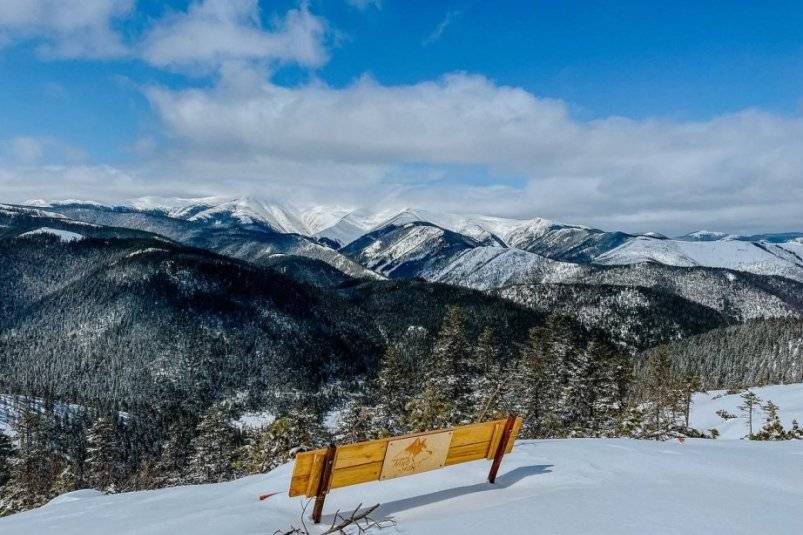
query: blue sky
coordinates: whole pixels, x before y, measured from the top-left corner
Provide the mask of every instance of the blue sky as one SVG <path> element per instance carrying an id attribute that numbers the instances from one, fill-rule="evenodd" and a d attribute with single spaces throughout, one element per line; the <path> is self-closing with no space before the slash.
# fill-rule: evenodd
<path id="1" fill-rule="evenodd" d="M 566 221 L 637 230 L 686 231 L 705 225 L 732 231 L 770 231 L 803 227 L 798 208 L 803 197 L 801 119 L 803 101 L 803 2 L 580 2 L 317 0 L 308 2 L 101 0 L 2 0 L 0 6 L 0 192 L 8 201 L 34 197 L 92 197 L 109 201 L 142 194 L 189 195 L 244 193 L 358 207 L 387 202 L 519 217 L 544 216 Z"/>

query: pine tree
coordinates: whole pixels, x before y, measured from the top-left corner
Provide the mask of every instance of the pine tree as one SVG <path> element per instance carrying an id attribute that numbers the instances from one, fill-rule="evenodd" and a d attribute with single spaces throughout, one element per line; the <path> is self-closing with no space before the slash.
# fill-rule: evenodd
<path id="1" fill-rule="evenodd" d="M 514 380 L 513 373 L 514 368 L 512 364 L 495 363 L 488 366 L 487 370 L 482 375 L 482 380 L 476 382 L 477 388 L 475 392 L 475 399 L 476 413 L 473 420 L 479 422 L 502 417 L 510 413 L 520 414 L 514 403 L 511 403 L 512 396 L 510 390 L 510 382 Z"/>
<path id="2" fill-rule="evenodd" d="M 501 391 L 504 386 L 504 379 L 501 375 L 502 365 L 500 361 L 501 353 L 498 341 L 493 330 L 487 327 L 482 332 L 471 355 L 470 363 L 467 370 L 471 378 L 471 387 L 473 402 L 475 409 L 474 420 L 479 421 L 499 415 L 499 407 L 501 399 Z"/>
<path id="3" fill-rule="evenodd" d="M 172 423 L 168 429 L 167 440 L 164 444 L 154 469 L 159 486 L 171 486 L 178 485 L 184 482 L 189 465 L 189 461 L 192 455 L 192 441 L 196 424 L 190 417 L 183 417 Z"/>
<path id="4" fill-rule="evenodd" d="M 389 344 L 380 363 L 380 368 L 375 382 L 376 400 L 373 426 L 377 434 L 390 436 L 404 433 L 406 429 L 404 420 L 405 408 L 410 399 L 410 385 L 414 383 L 414 375 L 410 363 L 404 357 L 400 348 L 394 344 Z"/>
<path id="5" fill-rule="evenodd" d="M 588 426 L 592 434 L 610 436 L 615 434 L 624 410 L 632 376 L 632 368 L 628 361 L 627 357 L 606 340 L 596 335 L 588 345 L 587 351 L 591 356 L 591 363 L 590 370 L 592 394 L 588 396 L 590 400 L 588 419 Z"/>
<path id="6" fill-rule="evenodd" d="M 465 315 L 459 308 L 453 307 L 448 310 L 434 344 L 432 360 L 426 372 L 422 391 L 407 404 L 407 421 L 411 430 L 420 431 L 470 422 L 475 412 L 475 403 L 471 395 L 468 372 L 469 351 L 464 329 Z"/>
<path id="7" fill-rule="evenodd" d="M 113 492 L 121 474 L 121 464 L 123 457 L 122 448 L 119 441 L 116 422 L 109 416 L 98 417 L 87 432 L 87 457 L 85 465 L 87 483 L 95 489 Z"/>
<path id="8" fill-rule="evenodd" d="M 592 425 L 593 417 L 593 408 L 595 403 L 594 372 L 594 364 L 590 355 L 585 351 L 569 353 L 562 363 L 565 370 L 565 383 L 560 391 L 559 404 L 559 415 L 565 428 L 570 430 L 572 436 L 584 436 Z"/>
<path id="9" fill-rule="evenodd" d="M 236 430 L 230 422 L 229 412 L 220 407 L 214 405 L 202 417 L 196 429 L 196 435 L 191 444 L 193 451 L 189 464 L 188 480 L 197 483 L 220 482 L 231 478 L 233 474 L 233 464 L 237 446 Z"/>
<path id="10" fill-rule="evenodd" d="M 246 446 L 242 453 L 244 469 L 250 473 L 259 473 L 266 472 L 292 459 L 297 452 L 311 450 L 324 445 L 330 439 L 329 435 L 320 423 L 320 418 L 310 406 L 301 404 L 290 409 L 286 415 L 278 418 L 272 423 L 251 437 L 251 443 Z"/>
<path id="11" fill-rule="evenodd" d="M 748 390 L 741 394 L 742 404 L 738 407 L 742 412 L 745 418 L 747 418 L 748 424 L 748 438 L 752 440 L 754 438 L 753 427 L 753 414 L 756 407 L 760 405 L 761 401 L 756 394 Z"/>
<path id="12" fill-rule="evenodd" d="M 71 459 L 65 459 L 63 467 L 61 471 L 51 487 L 51 493 L 56 496 L 77 490 L 81 487 L 78 476 L 76 472 L 76 463 Z"/>
<path id="13" fill-rule="evenodd" d="M 649 409 L 646 413 L 645 430 L 652 438 L 659 439 L 666 436 L 676 424 L 674 417 L 679 413 L 678 406 L 682 398 L 679 393 L 672 371 L 667 348 L 663 345 L 651 354 L 647 363 L 646 371 L 641 394 Z"/>
<path id="14" fill-rule="evenodd" d="M 25 411 L 15 424 L 15 430 L 20 442 L 18 455 L 12 459 L 10 470 L 10 478 L 2 489 L 0 512 L 1 516 L 33 508 L 43 504 L 56 496 L 56 482 L 65 464 L 64 459 L 57 447 L 58 431 L 52 414 L 40 414 L 35 411 Z"/>
<path id="15" fill-rule="evenodd" d="M 623 413 L 617 429 L 617 435 L 632 438 L 641 438 L 644 434 L 644 413 L 642 409 L 636 405 L 632 405 Z"/>
<path id="16" fill-rule="evenodd" d="M 361 392 L 350 397 L 341 411 L 337 424 L 337 429 L 333 437 L 336 443 L 346 443 L 363 441 L 371 438 L 375 438 L 376 428 L 374 419 L 375 415 L 375 408 L 366 405 L 366 398 Z"/>
<path id="17" fill-rule="evenodd" d="M 799 423 L 797 419 L 792 419 L 792 426 L 788 434 L 790 439 L 803 439 L 803 428 L 801 428 Z"/>
<path id="18" fill-rule="evenodd" d="M 752 438 L 756 440 L 770 440 L 774 441 L 781 440 L 786 440 L 788 436 L 781 423 L 778 413 L 779 407 L 769 400 L 762 408 L 767 414 L 765 423 L 761 430 Z"/>
<path id="19" fill-rule="evenodd" d="M 0 487 L 3 487 L 10 478 L 11 465 L 12 459 L 15 455 L 16 449 L 10 437 L 0 430 Z"/>
<path id="20" fill-rule="evenodd" d="M 512 411 L 521 416 L 524 423 L 520 433 L 523 438 L 537 438 L 550 435 L 545 434 L 544 423 L 551 408 L 550 400 L 554 396 L 551 390 L 552 382 L 547 374 L 550 352 L 548 331 L 542 327 L 530 329 L 527 340 L 519 349 L 518 357 L 515 365 L 512 369 L 510 378 L 506 385 L 508 404 L 512 407 Z"/>
<path id="21" fill-rule="evenodd" d="M 580 355 L 577 350 L 575 326 L 568 317 L 558 315 L 548 317 L 545 328 L 549 334 L 544 341 L 547 345 L 545 353 L 546 359 L 545 373 L 551 381 L 546 388 L 550 411 L 542 421 L 541 425 L 547 436 L 554 437 L 563 437 L 572 431 L 571 427 L 575 427 L 579 403 L 573 396 L 577 389 L 582 387 L 579 383 L 586 380 L 584 368 L 589 364 L 586 359 L 587 355 Z"/>
<path id="22" fill-rule="evenodd" d="M 443 391 L 432 385 L 427 385 L 422 392 L 411 400 L 406 407 L 407 416 L 406 420 L 408 428 L 414 432 L 418 432 L 432 430 L 450 426 L 454 423 L 453 416 L 455 412 L 454 403 L 445 396 Z"/>

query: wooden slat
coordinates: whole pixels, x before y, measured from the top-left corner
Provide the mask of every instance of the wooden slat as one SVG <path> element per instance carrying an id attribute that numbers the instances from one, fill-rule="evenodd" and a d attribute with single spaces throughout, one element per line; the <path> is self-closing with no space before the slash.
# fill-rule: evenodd
<path id="1" fill-rule="evenodd" d="M 456 447 L 471 444 L 483 442 L 487 443 L 491 438 L 496 422 L 493 421 L 463 426 L 455 428 L 452 438 L 451 446 Z"/>
<path id="2" fill-rule="evenodd" d="M 504 424 L 499 422 L 494 422 L 494 426 L 492 436 L 488 444 L 488 447 L 486 453 L 486 459 L 493 459 L 503 433 L 504 428 Z"/>
<path id="3" fill-rule="evenodd" d="M 476 443 L 450 448 L 446 461 L 446 465 L 450 465 L 477 460 L 485 458 L 487 449 L 487 443 Z"/>
<path id="4" fill-rule="evenodd" d="M 351 444 L 338 447 L 335 463 L 335 470 L 383 461 L 387 449 L 388 439 L 379 439 L 381 440 L 370 441 Z"/>
<path id="5" fill-rule="evenodd" d="M 307 489 L 306 487 L 305 496 L 315 496 L 319 488 L 317 488 L 323 471 L 325 459 L 326 458 L 325 454 L 319 454 L 315 453 L 314 458 L 308 480 Z"/>
<path id="6" fill-rule="evenodd" d="M 508 445 L 505 453 L 511 453 L 517 436 L 521 428 L 523 423 L 523 419 L 521 417 L 517 417 L 515 421 L 514 425 Z"/>
<path id="7" fill-rule="evenodd" d="M 293 474 L 289 493 L 291 497 L 295 496 L 304 495 L 307 490 L 309 481 L 309 477 L 316 455 L 319 456 L 325 454 L 326 449 L 321 449 L 297 454 L 295 460 Z"/>
<path id="8" fill-rule="evenodd" d="M 381 472 L 383 463 L 381 461 L 373 463 L 358 465 L 346 468 L 334 469 L 331 481 L 331 488 L 338 488 L 378 480 Z"/>

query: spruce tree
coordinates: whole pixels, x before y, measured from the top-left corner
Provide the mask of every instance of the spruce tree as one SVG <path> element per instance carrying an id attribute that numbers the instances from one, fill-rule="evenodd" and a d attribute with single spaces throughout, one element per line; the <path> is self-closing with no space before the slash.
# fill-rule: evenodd
<path id="1" fill-rule="evenodd" d="M 244 468 L 250 473 L 259 473 L 266 472 L 292 459 L 297 452 L 311 450 L 322 446 L 328 442 L 331 437 L 321 424 L 319 416 L 309 405 L 300 404 L 291 408 L 286 415 L 278 418 L 272 423 L 264 428 L 251 438 L 251 443 L 246 446 L 242 455 Z"/>
<path id="2" fill-rule="evenodd" d="M 93 488 L 100 490 L 113 492 L 121 474 L 121 465 L 123 457 L 122 448 L 118 437 L 117 424 L 111 416 L 101 416 L 95 420 L 87 433 L 87 457 L 85 465 L 87 483 Z"/>
<path id="3" fill-rule="evenodd" d="M 632 405 L 626 409 L 622 415 L 617 428 L 617 435 L 632 438 L 642 438 L 644 434 L 644 411 L 637 405 Z"/>
<path id="4" fill-rule="evenodd" d="M 666 346 L 661 346 L 649 356 L 645 375 L 641 389 L 641 394 L 644 402 L 648 405 L 648 409 L 645 413 L 645 430 L 650 437 L 658 439 L 665 437 L 673 428 L 676 424 L 674 417 L 679 413 L 678 406 L 682 398 L 678 395 L 679 391 L 676 387 L 676 381 L 671 369 L 668 351 Z"/>
<path id="5" fill-rule="evenodd" d="M 409 361 L 405 359 L 401 350 L 396 344 L 390 344 L 387 348 L 380 363 L 380 367 L 375 381 L 376 403 L 374 409 L 374 421 L 372 425 L 378 434 L 387 435 L 395 435 L 404 433 L 406 429 L 404 418 L 406 405 L 410 400 L 410 386 L 415 382 L 412 368 Z"/>
<path id="6" fill-rule="evenodd" d="M 173 486 L 178 485 L 185 481 L 186 476 L 189 466 L 189 461 L 192 455 L 192 441 L 196 424 L 191 417 L 182 417 L 171 424 L 167 432 L 167 439 L 155 464 L 156 481 L 159 486 Z"/>
<path id="7" fill-rule="evenodd" d="M 787 434 L 782 425 L 778 414 L 779 408 L 769 399 L 766 404 L 761 407 L 766 413 L 766 420 L 764 425 L 760 431 L 753 438 L 756 440 L 773 440 L 771 441 L 785 440 L 788 438 Z"/>
<path id="8" fill-rule="evenodd" d="M 1 430 L 0 431 L 0 487 L 3 487 L 10 478 L 10 474 L 12 458 L 15 456 L 16 450 L 10 437 Z"/>
<path id="9" fill-rule="evenodd" d="M 338 443 L 347 443 L 363 441 L 372 438 L 376 438 L 375 433 L 377 433 L 374 419 L 375 415 L 375 408 L 366 405 L 366 398 L 363 394 L 359 393 L 350 397 L 343 408 L 338 419 L 336 431 L 333 438 Z M 382 430 L 378 434 L 383 435 Z"/>
<path id="10" fill-rule="evenodd" d="M 0 516 L 6 515 L 40 506 L 56 496 L 56 482 L 65 465 L 65 461 L 57 446 L 58 432 L 53 415 L 48 413 L 41 414 L 32 410 L 24 412 L 15 424 L 15 430 L 20 442 L 18 454 L 12 458 L 10 469 L 10 478 L 2 489 Z"/>
<path id="11" fill-rule="evenodd" d="M 408 428 L 414 432 L 428 431 L 454 425 L 455 405 L 438 387 L 428 383 L 422 391 L 407 404 L 406 408 L 407 416 L 406 420 Z"/>
<path id="12" fill-rule="evenodd" d="M 470 422 L 475 412 L 475 404 L 470 387 L 468 370 L 469 364 L 469 351 L 465 331 L 465 316 L 462 310 L 453 306 L 447 311 L 434 345 L 431 361 L 424 375 L 424 383 L 421 392 L 407 404 L 407 420 L 411 430 L 420 431 Z"/>
<path id="13" fill-rule="evenodd" d="M 792 426 L 787 436 L 791 439 L 803 439 L 803 428 L 801 428 L 799 423 L 797 419 L 792 419 Z"/>
<path id="14" fill-rule="evenodd" d="M 218 406 L 213 406 L 202 417 L 196 429 L 196 435 L 191 444 L 193 452 L 189 462 L 188 480 L 196 483 L 221 482 L 231 478 L 233 474 L 233 464 L 237 447 L 237 441 L 236 430 L 230 422 L 230 415 L 228 411 Z"/>
<path id="15" fill-rule="evenodd" d="M 591 380 L 590 385 L 593 392 L 589 395 L 588 429 L 592 434 L 610 436 L 614 434 L 624 412 L 632 375 L 632 368 L 628 361 L 627 357 L 608 341 L 597 335 L 591 341 L 588 346 L 587 351 L 591 358 L 591 363 L 589 371 Z"/>
<path id="16" fill-rule="evenodd" d="M 748 438 L 752 440 L 754 438 L 753 427 L 753 415 L 756 409 L 760 404 L 762 400 L 754 393 L 749 390 L 747 390 L 740 395 L 743 403 L 738 407 L 742 412 L 748 423 Z"/>
<path id="17" fill-rule="evenodd" d="M 507 385 L 508 395 L 514 412 L 522 416 L 524 424 L 520 434 L 524 438 L 536 438 L 548 436 L 544 424 L 551 409 L 551 402 L 554 397 L 553 382 L 549 374 L 551 353 L 549 331 L 542 327 L 529 330 L 527 341 L 520 347 L 517 362 Z"/>

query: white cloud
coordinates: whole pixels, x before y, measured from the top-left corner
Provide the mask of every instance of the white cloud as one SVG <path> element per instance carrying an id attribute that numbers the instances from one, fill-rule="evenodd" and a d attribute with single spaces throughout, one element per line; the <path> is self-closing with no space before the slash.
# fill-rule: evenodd
<path id="1" fill-rule="evenodd" d="M 263 29 L 257 0 L 205 0 L 190 5 L 186 12 L 174 14 L 161 20 L 147 33 L 142 46 L 142 55 L 145 60 L 160 67 L 214 68 L 226 63 L 235 61 L 267 61 L 292 62 L 311 67 L 319 66 L 327 60 L 328 55 L 324 42 L 326 28 L 324 20 L 310 13 L 305 5 L 288 11 L 283 19 L 276 21 L 270 31 Z"/>
<path id="2" fill-rule="evenodd" d="M 202 154 L 208 160 L 232 161 L 228 171 L 248 168 L 252 187 L 288 184 L 322 188 L 321 196 L 329 195 L 324 185 L 344 187 L 328 174 L 341 174 L 342 168 L 367 169 L 362 186 L 351 181 L 352 195 L 377 199 L 380 189 L 391 190 L 417 204 L 519 216 L 542 216 L 610 227 L 644 231 L 642 221 L 663 232 L 710 224 L 724 229 L 801 227 L 799 207 L 803 201 L 803 119 L 749 110 L 705 121 L 633 120 L 617 117 L 581 122 L 571 117 L 562 101 L 540 98 L 520 88 L 500 86 L 481 76 L 453 74 L 431 82 L 402 86 L 382 86 L 367 78 L 341 90 L 315 84 L 290 90 L 247 75 L 247 70 L 224 76 L 218 88 L 177 91 L 150 89 L 148 95 L 167 128 L 187 153 Z M 424 169 L 469 166 L 492 174 L 485 184 L 469 185 L 423 181 L 417 185 L 392 181 L 398 170 L 412 163 Z M 524 177 L 524 186 L 494 185 L 492 173 Z"/>
<path id="3" fill-rule="evenodd" d="M 38 50 L 44 57 L 65 58 L 105 58 L 125 55 L 127 50 L 119 35 L 112 27 L 114 19 L 124 16 L 130 12 L 134 4 L 133 0 L 3 0 L 0 4 L 0 43 L 9 44 L 16 40 L 34 40 L 39 44 Z"/>

